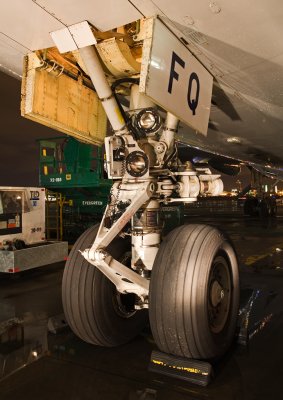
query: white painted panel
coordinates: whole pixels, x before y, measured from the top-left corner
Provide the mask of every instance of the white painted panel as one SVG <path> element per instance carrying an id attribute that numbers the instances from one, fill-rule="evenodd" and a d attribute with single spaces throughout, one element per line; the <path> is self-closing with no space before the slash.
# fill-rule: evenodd
<path id="1" fill-rule="evenodd" d="M 14 0 L 4 1 L 2 0 L 0 19 L 0 31 L 23 46 L 28 48 L 31 50 L 35 50 L 54 46 L 53 42 L 50 36 L 49 32 L 59 29 L 63 27 L 62 23 L 58 21 L 44 10 L 41 8 L 31 0 Z"/>
<path id="2" fill-rule="evenodd" d="M 205 35 L 209 38 L 213 38 L 219 40 L 218 46 L 221 47 L 221 42 L 255 55 L 268 59 L 282 53 L 283 44 L 282 40 L 283 28 L 282 20 L 283 14 L 283 2 L 280 0 L 248 0 L 227 1 L 219 0 L 209 1 L 181 0 L 172 1 L 164 0 L 154 0 L 154 4 L 174 23 L 177 28 L 181 29 L 186 37 L 186 26 L 190 37 L 190 30 L 192 29 Z"/>
<path id="3" fill-rule="evenodd" d="M 91 27 L 87 21 L 85 21 L 72 25 L 67 28 L 60 29 L 59 31 L 51 32 L 50 34 L 60 53 L 65 53 L 65 52 L 77 50 L 77 49 L 92 45 L 97 44 L 97 42 L 93 34 Z"/>
<path id="4" fill-rule="evenodd" d="M 104 31 L 112 29 L 127 23 L 132 22 L 142 17 L 141 13 L 127 0 L 67 0 L 36 0 L 36 3 L 43 7 L 66 25 L 72 25 L 86 20 L 100 30 Z"/>
<path id="5" fill-rule="evenodd" d="M 159 15 L 163 15 L 163 13 L 162 11 L 153 1 L 149 0 L 131 0 L 132 4 L 134 4 L 137 9 L 146 17 L 150 17 L 158 14 Z"/>
<path id="6" fill-rule="evenodd" d="M 64 28 L 50 33 L 54 43 L 58 49 L 60 53 L 65 53 L 65 52 L 77 50 L 77 46 L 72 35 L 71 34 L 69 28 L 66 27 Z"/>
<path id="7" fill-rule="evenodd" d="M 160 20 L 156 19 L 154 23 L 153 31 L 153 35 L 151 43 L 146 40 L 145 46 L 150 47 L 150 52 L 144 49 L 145 58 L 142 61 L 142 72 L 141 77 L 140 90 L 145 92 L 153 101 L 172 113 L 195 130 L 206 136 L 210 111 L 213 80 L 212 76 L 168 28 Z"/>
<path id="8" fill-rule="evenodd" d="M 29 50 L 16 42 L 12 40 L 8 37 L 1 33 L 0 34 L 0 69 L 4 72 L 9 74 L 17 78 L 21 78 L 22 72 L 23 57 Z"/>
<path id="9" fill-rule="evenodd" d="M 1 0 L 0 25 L 0 32 L 1 36 L 0 47 L 0 69 L 7 73 L 20 75 L 22 70 L 22 51 L 13 45 L 16 44 L 20 47 L 26 48 L 30 51 L 47 48 L 55 45 L 49 33 L 63 28 L 64 24 L 69 25 L 81 22 L 87 20 L 101 30 L 108 30 L 124 24 L 138 19 L 142 16 L 133 5 L 126 0 L 105 0 L 101 1 L 95 0 L 58 0 L 11 0 L 7 1 Z M 2 37 L 6 37 L 10 39 L 3 42 Z"/>

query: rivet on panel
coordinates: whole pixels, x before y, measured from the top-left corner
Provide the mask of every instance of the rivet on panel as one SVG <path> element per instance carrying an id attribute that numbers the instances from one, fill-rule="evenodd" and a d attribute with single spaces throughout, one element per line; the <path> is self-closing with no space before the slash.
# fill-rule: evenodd
<path id="1" fill-rule="evenodd" d="M 189 25 L 194 25 L 195 21 L 194 20 L 191 16 L 184 16 L 183 19 L 184 24 L 188 26 Z"/>
<path id="2" fill-rule="evenodd" d="M 221 12 L 221 8 L 216 2 L 212 2 L 212 0 L 209 5 L 210 9 L 213 13 L 217 14 Z"/>

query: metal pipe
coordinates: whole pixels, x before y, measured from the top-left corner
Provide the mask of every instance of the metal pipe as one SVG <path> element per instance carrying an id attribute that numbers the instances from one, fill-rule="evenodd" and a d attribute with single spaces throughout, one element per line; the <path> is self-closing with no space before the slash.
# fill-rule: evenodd
<path id="1" fill-rule="evenodd" d="M 126 123 L 122 115 L 117 102 L 112 92 L 109 84 L 107 80 L 103 69 L 95 48 L 92 46 L 88 46 L 79 49 L 79 52 L 87 70 L 98 96 L 101 101 L 107 116 L 112 127 L 114 131 L 118 134 L 125 134 L 129 133 Z"/>
<path id="2" fill-rule="evenodd" d="M 174 115 L 169 112 L 167 112 L 166 119 L 163 132 L 162 133 L 160 140 L 161 141 L 165 142 L 169 150 L 169 154 L 171 150 L 172 151 L 174 143 L 175 135 L 178 129 L 178 127 L 179 119 Z"/>

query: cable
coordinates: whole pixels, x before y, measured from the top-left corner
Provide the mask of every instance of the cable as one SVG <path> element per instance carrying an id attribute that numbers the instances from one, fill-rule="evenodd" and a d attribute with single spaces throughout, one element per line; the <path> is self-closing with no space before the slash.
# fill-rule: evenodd
<path id="1" fill-rule="evenodd" d="M 130 130 L 132 133 L 135 140 L 139 140 L 139 135 L 137 131 L 131 122 L 131 120 L 123 108 L 119 99 L 116 92 L 116 88 L 124 83 L 140 84 L 139 83 L 139 79 L 135 78 L 122 78 L 117 80 L 111 85 L 111 89 L 119 107 L 121 113 L 125 121 L 127 126 Z"/>

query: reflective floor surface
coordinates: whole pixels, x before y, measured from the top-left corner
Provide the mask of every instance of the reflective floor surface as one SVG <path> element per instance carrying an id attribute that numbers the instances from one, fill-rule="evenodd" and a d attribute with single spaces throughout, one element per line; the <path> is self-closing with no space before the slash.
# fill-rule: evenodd
<path id="1" fill-rule="evenodd" d="M 186 216 L 186 223 L 204 223 L 217 226 L 229 234 L 235 246 L 239 259 L 241 275 L 241 303 L 239 319 L 239 333 L 231 350 L 224 359 L 213 365 L 215 379 L 205 388 L 186 382 L 156 374 L 148 371 L 151 351 L 156 348 L 148 327 L 142 334 L 129 344 L 116 348 L 101 348 L 89 345 L 76 338 L 68 328 L 64 327 L 55 334 L 48 332 L 47 323 L 50 317 L 60 315 L 62 311 L 60 293 L 63 265 L 59 264 L 27 272 L 20 277 L 0 276 L 0 400 L 32 399 L 67 399 L 71 400 L 84 399 L 121 399 L 125 400 L 150 399 L 174 400 L 179 399 L 194 400 L 201 399 L 234 400 L 283 399 L 283 218 L 280 214 L 276 219 L 264 220 L 243 217 L 240 213 L 224 215 L 196 210 Z"/>

